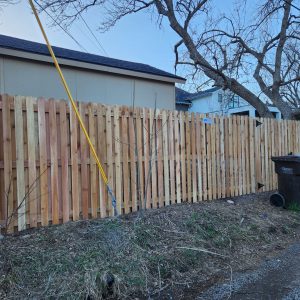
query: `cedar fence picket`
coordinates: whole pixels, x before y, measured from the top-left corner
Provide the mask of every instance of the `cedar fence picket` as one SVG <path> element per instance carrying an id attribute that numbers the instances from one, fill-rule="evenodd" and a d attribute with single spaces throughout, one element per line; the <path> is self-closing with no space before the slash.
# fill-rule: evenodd
<path id="1" fill-rule="evenodd" d="M 265 191 L 275 190 L 277 186 L 277 179 L 271 159 L 272 155 L 285 155 L 291 152 L 300 154 L 300 122 L 288 120 L 254 119 L 242 116 L 224 116 L 208 115 L 171 111 L 112 106 L 93 103 L 79 103 L 79 109 L 92 141 L 96 148 L 116 197 L 118 211 L 124 214 L 144 208 L 156 208 L 182 202 L 196 202 Z M 112 216 L 113 211 L 110 199 L 77 121 L 67 102 L 59 100 L 17 96 L 0 95 L 0 183 L 0 226 L 10 231 L 67 222 L 73 220 Z"/>

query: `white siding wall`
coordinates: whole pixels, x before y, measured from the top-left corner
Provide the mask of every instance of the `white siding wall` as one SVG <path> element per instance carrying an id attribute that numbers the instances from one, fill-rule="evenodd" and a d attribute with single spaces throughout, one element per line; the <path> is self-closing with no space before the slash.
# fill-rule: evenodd
<path id="1" fill-rule="evenodd" d="M 224 95 L 223 91 L 218 90 L 201 98 L 192 101 L 192 105 L 189 109 L 189 111 L 193 112 L 204 113 L 227 114 L 232 114 L 244 112 L 248 112 L 250 117 L 255 117 L 255 108 L 247 103 L 244 99 L 239 98 L 239 103 L 240 107 L 228 109 L 224 110 L 224 109 L 218 100 L 218 96 L 221 92 L 223 96 Z M 281 114 L 279 110 L 275 107 L 269 107 L 270 111 L 276 114 L 276 119 L 281 119 Z"/>
<path id="2" fill-rule="evenodd" d="M 61 67 L 72 92 L 74 98 L 80 101 L 87 101 L 96 102 L 113 105 L 126 105 L 131 106 L 135 101 L 135 106 L 142 107 L 155 107 L 155 100 L 157 108 L 175 109 L 175 88 L 174 84 L 122 76 L 112 75 L 95 71 L 91 71 L 67 67 Z M 61 84 L 60 79 L 53 65 L 26 60 L 4 57 L 0 57 L 0 92 L 15 95 L 19 95 L 62 99 L 66 99 L 66 94 Z"/>
<path id="3" fill-rule="evenodd" d="M 189 111 L 194 112 L 209 113 L 221 110 L 219 104 L 217 100 L 217 95 L 211 94 L 205 97 L 195 100 L 192 101 L 192 105 L 189 109 Z"/>

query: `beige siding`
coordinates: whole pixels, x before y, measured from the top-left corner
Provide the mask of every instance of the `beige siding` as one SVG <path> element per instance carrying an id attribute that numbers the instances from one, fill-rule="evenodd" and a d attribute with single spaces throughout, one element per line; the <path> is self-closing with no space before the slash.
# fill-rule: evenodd
<path id="1" fill-rule="evenodd" d="M 175 109 L 175 89 L 173 83 L 166 83 L 131 77 L 112 75 L 94 71 L 90 71 L 68 67 L 63 67 L 63 72 L 72 91 L 73 97 L 80 101 L 89 101 L 102 103 L 106 104 L 131 105 L 142 107 L 150 107 L 154 108 L 156 103 L 157 108 Z M 61 84 L 60 79 L 53 65 L 26 60 L 21 60 L 13 58 L 1 57 L 0 62 L 0 87 L 1 93 L 6 93 L 14 95 L 34 96 L 37 97 L 42 96 L 48 98 L 66 98 L 65 92 Z"/>

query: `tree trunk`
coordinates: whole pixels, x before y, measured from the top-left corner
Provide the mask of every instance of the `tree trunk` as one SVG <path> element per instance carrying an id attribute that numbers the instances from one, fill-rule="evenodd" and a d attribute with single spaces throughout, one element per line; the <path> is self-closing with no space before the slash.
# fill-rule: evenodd
<path id="1" fill-rule="evenodd" d="M 266 104 L 265 104 L 252 92 L 236 80 L 227 76 L 219 70 L 213 67 L 198 51 L 196 46 L 188 32 L 181 26 L 175 16 L 173 11 L 169 7 L 169 11 L 163 13 L 168 17 L 170 24 L 171 28 L 181 37 L 183 42 L 188 50 L 190 55 L 190 58 L 194 61 L 195 65 L 201 66 L 202 70 L 206 76 L 214 80 L 217 85 L 220 85 L 229 89 L 234 93 L 246 100 L 249 104 L 253 106 L 261 117 L 265 117 L 274 118 L 273 114 L 269 110 Z"/>
<path id="2" fill-rule="evenodd" d="M 293 110 L 289 105 L 288 103 L 284 101 L 279 93 L 280 92 L 273 92 L 273 97 L 272 101 L 277 108 L 278 108 L 282 115 L 284 119 L 294 119 L 295 117 L 293 111 Z"/>

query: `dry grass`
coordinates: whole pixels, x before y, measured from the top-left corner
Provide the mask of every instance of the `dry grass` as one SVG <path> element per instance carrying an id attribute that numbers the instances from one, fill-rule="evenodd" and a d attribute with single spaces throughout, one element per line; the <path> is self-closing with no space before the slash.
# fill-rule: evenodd
<path id="1" fill-rule="evenodd" d="M 225 200 L 194 204 L 184 204 L 145 212 L 142 216 L 135 214 L 123 218 L 73 222 L 62 225 L 28 231 L 17 236 L 9 236 L 0 242 L 0 298 L 68 298 L 84 299 L 121 298 L 162 298 L 167 295 L 173 295 L 173 299 L 187 298 L 221 278 L 230 278 L 231 272 L 250 268 L 267 255 L 279 250 L 295 238 L 300 221 L 300 213 L 271 207 L 266 194 L 241 197 L 236 201 L 236 205 L 228 204 Z"/>

